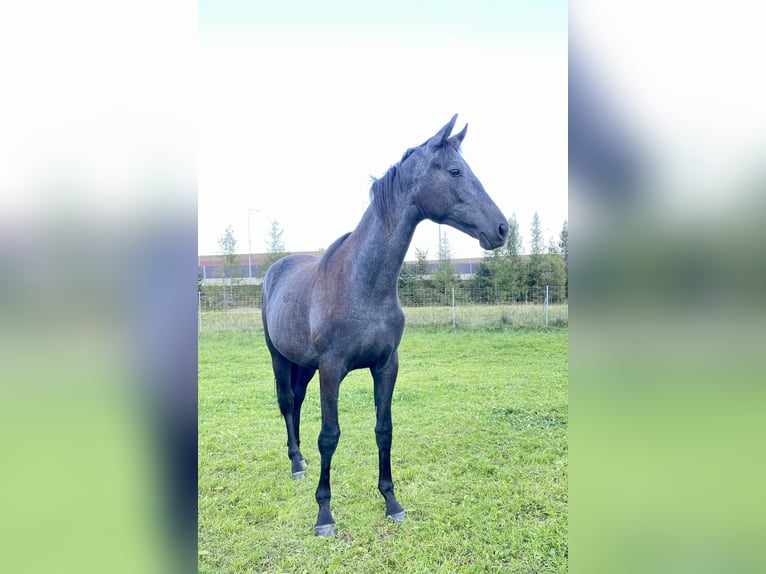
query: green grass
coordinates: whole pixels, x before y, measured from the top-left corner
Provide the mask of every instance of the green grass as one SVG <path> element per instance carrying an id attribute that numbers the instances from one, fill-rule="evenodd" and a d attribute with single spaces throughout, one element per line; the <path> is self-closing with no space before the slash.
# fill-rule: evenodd
<path id="1" fill-rule="evenodd" d="M 316 441 L 320 425 L 318 379 L 310 384 L 302 419 L 303 452 L 308 462 L 307 480 L 291 480 L 284 425 L 277 406 L 269 357 L 260 332 L 202 332 L 199 351 L 199 572 L 280 572 L 565 572 L 567 568 L 567 330 L 535 330 L 457 331 L 408 328 L 400 348 L 400 372 L 393 403 L 394 437 L 392 464 L 397 497 L 409 514 L 401 525 L 386 521 L 383 500 L 377 490 L 377 461 L 371 376 L 368 371 L 352 371 L 340 387 L 341 440 L 333 461 L 333 512 L 339 534 L 333 539 L 316 539 L 312 533 L 317 509 L 314 499 L 319 463 Z"/>

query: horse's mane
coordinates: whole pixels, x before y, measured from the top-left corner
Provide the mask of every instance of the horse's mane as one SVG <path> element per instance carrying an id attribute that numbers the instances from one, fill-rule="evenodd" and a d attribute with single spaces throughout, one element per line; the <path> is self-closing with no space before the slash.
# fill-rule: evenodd
<path id="1" fill-rule="evenodd" d="M 375 213 L 382 221 L 386 229 L 390 229 L 395 211 L 395 195 L 401 189 L 400 176 L 399 172 L 401 165 L 417 148 L 410 148 L 403 155 L 399 162 L 393 165 L 379 178 L 372 177 L 372 184 L 370 190 L 370 199 Z M 448 160 L 449 152 L 453 150 L 460 153 L 459 144 L 452 139 L 447 139 L 438 149 L 440 162 L 444 165 Z M 418 148 L 426 146 L 428 142 L 424 142 Z"/>
<path id="2" fill-rule="evenodd" d="M 383 176 L 379 178 L 373 178 L 372 184 L 370 190 L 370 199 L 376 216 L 380 218 L 386 229 L 390 229 L 395 211 L 395 186 L 399 186 L 399 176 L 398 171 L 400 162 L 389 168 Z"/>
<path id="3" fill-rule="evenodd" d="M 351 232 L 347 232 L 334 241 L 328 248 L 322 256 L 319 264 L 319 268 L 320 272 L 325 272 L 329 264 L 330 259 L 338 248 L 349 235 L 351 235 Z"/>

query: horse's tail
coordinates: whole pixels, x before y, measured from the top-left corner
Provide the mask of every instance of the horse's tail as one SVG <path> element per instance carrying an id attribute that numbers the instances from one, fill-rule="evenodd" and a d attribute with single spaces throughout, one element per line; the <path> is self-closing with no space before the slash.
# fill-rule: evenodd
<path id="1" fill-rule="evenodd" d="M 262 315 L 264 331 L 264 335 L 266 342 L 267 347 L 272 355 L 275 351 L 274 347 L 269 336 L 266 316 L 265 309 L 265 301 L 262 305 Z M 277 380 L 275 374 L 274 379 L 274 388 L 275 396 L 278 396 Z M 265 289 L 264 291 L 264 299 L 265 297 Z"/>

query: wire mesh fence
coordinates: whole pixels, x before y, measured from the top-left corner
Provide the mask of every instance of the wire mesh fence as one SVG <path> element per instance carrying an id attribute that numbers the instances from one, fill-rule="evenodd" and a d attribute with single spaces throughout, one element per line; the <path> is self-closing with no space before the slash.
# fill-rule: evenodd
<path id="1" fill-rule="evenodd" d="M 505 290 L 478 290 L 469 286 L 458 285 L 445 290 L 423 289 L 418 292 L 400 289 L 399 296 L 408 327 L 486 328 L 501 327 L 568 327 L 568 300 L 566 286 L 540 286 L 527 289 L 522 293 Z M 259 287 L 234 285 L 200 290 L 198 316 L 199 331 L 251 330 L 262 331 L 261 312 L 262 299 Z"/>

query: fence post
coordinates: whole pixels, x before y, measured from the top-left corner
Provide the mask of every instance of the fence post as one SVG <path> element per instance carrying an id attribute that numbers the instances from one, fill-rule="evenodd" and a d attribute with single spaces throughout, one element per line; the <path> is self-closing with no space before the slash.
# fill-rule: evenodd
<path id="1" fill-rule="evenodd" d="M 453 286 L 452 288 L 452 326 L 453 330 L 454 330 L 456 326 L 455 305 L 455 290 Z"/>
<path id="2" fill-rule="evenodd" d="M 550 286 L 546 285 L 545 298 L 544 302 L 545 314 L 545 325 L 548 326 L 548 316 L 549 294 L 549 287 Z"/>
<path id="3" fill-rule="evenodd" d="M 202 318 L 201 299 L 201 293 L 202 292 L 198 291 L 198 333 L 202 331 Z"/>

